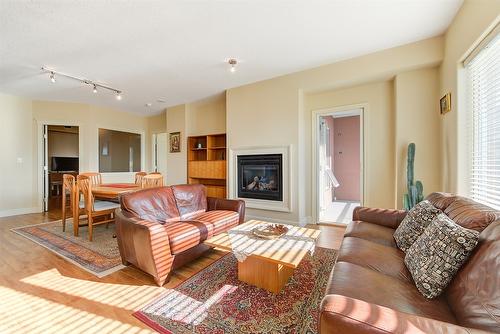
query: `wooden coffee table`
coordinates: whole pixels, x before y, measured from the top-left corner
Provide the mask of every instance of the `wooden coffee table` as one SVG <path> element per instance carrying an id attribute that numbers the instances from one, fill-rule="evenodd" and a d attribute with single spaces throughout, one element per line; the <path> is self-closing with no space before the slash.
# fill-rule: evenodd
<path id="1" fill-rule="evenodd" d="M 246 247 L 251 250 L 251 255 L 248 255 L 243 262 L 238 261 L 238 279 L 249 284 L 265 289 L 274 293 L 279 293 L 303 258 L 311 249 L 305 246 L 311 246 L 311 242 L 315 243 L 320 234 L 319 230 L 293 226 L 284 236 L 279 239 L 273 240 L 267 240 L 258 246 L 254 246 L 261 240 L 247 233 L 235 234 L 242 230 L 250 230 L 260 224 L 267 223 L 262 221 L 251 220 L 234 228 L 232 236 L 227 233 L 223 233 L 213 237 L 205 241 L 207 245 L 229 251 L 233 251 L 233 246 L 238 250 Z M 308 242 L 301 241 L 301 238 L 308 238 Z"/>

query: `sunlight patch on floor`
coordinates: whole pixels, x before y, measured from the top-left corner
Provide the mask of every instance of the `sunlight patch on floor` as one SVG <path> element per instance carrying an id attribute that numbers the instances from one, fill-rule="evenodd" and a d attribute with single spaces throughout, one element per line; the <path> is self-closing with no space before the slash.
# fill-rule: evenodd
<path id="1" fill-rule="evenodd" d="M 142 286 L 120 284 L 116 284 L 96 282 L 68 277 L 61 275 L 57 269 L 52 269 L 21 279 L 21 282 L 29 284 L 62 293 L 83 298 L 100 303 L 130 310 L 135 310 L 153 299 L 164 291 L 162 287 L 140 285 Z"/>
<path id="2" fill-rule="evenodd" d="M 321 223 L 332 223 L 347 224 L 352 221 L 352 215 L 354 208 L 361 204 L 358 202 L 337 201 L 333 201 L 322 213 L 320 220 Z"/>
<path id="3" fill-rule="evenodd" d="M 0 324 L 0 333 L 56 333 L 60 334 L 73 333 L 138 333 L 155 333 L 153 331 L 128 324 L 81 310 L 70 306 L 54 302 L 35 296 L 8 288 L 0 286 L 0 314 L 2 317 Z"/>

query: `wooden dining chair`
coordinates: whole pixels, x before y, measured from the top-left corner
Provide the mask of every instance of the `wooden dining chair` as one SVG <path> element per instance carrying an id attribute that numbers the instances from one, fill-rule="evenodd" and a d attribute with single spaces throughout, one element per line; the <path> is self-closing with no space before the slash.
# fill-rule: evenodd
<path id="1" fill-rule="evenodd" d="M 71 213 L 71 217 L 73 218 L 73 230 L 74 236 L 78 236 L 78 229 L 80 225 L 80 219 L 82 215 L 85 215 L 85 210 L 83 206 L 83 202 L 80 202 L 80 193 L 74 176 L 70 174 L 63 174 L 62 197 L 62 221 L 63 233 L 65 230 L 65 220 L 69 217 L 67 209 L 69 209 Z"/>
<path id="2" fill-rule="evenodd" d="M 98 185 L 102 184 L 102 177 L 100 173 L 96 172 L 86 172 L 78 174 L 80 175 L 89 177 L 90 181 L 93 185 Z"/>
<path id="3" fill-rule="evenodd" d="M 141 184 L 141 188 L 148 188 L 159 187 L 163 186 L 164 182 L 163 177 L 161 174 L 149 174 L 145 176 L 143 176 Z"/>
<path id="4" fill-rule="evenodd" d="M 142 178 L 146 175 L 148 174 L 145 172 L 137 172 L 135 175 L 135 183 L 136 185 L 141 186 L 142 182 Z"/>
<path id="5" fill-rule="evenodd" d="M 93 237 L 93 225 L 105 224 L 108 228 L 109 223 L 115 221 L 115 209 L 121 206 L 117 203 L 106 201 L 95 201 L 92 192 L 92 184 L 90 177 L 83 175 L 78 175 L 77 180 L 77 185 L 80 191 L 83 195 L 85 213 L 87 216 L 89 241 L 92 241 Z"/>
<path id="6" fill-rule="evenodd" d="M 148 174 L 152 175 L 150 174 L 154 175 L 158 175 L 157 174 L 161 175 L 161 173 L 159 172 L 151 172 Z"/>

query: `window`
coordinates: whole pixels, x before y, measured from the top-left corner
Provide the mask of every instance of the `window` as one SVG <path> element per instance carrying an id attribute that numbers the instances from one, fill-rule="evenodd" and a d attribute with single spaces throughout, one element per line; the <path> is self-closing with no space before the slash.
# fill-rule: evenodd
<path id="1" fill-rule="evenodd" d="M 99 172 L 137 172 L 141 171 L 141 136 L 140 134 L 104 129 L 99 129 Z"/>
<path id="2" fill-rule="evenodd" d="M 471 147 L 470 176 L 470 194 L 473 199 L 500 210 L 500 34 L 496 33 L 493 38 L 489 39 L 480 50 L 464 63 L 467 74 L 467 92 L 469 115 L 469 125 L 472 137 Z"/>

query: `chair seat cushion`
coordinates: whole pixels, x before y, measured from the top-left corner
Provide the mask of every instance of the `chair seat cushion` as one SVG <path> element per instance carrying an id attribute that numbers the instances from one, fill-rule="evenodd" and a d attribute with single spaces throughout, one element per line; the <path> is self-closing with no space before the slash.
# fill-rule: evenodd
<path id="1" fill-rule="evenodd" d="M 176 254 L 198 245 L 213 235 L 214 228 L 211 223 L 199 221 L 183 221 L 181 222 L 167 223 L 163 225 L 167 231 L 170 246 L 172 254 Z"/>
<path id="2" fill-rule="evenodd" d="M 353 263 L 372 270 L 400 279 L 409 283 L 413 283 L 411 274 L 405 265 L 404 261 L 405 253 L 398 249 L 393 247 L 383 245 L 370 241 L 354 237 L 345 237 L 342 242 L 342 246 L 339 252 L 338 261 Z"/>
<path id="3" fill-rule="evenodd" d="M 237 225 L 239 221 L 239 215 L 236 211 L 220 210 L 215 210 L 211 211 L 208 211 L 197 215 L 190 220 L 204 222 L 212 224 L 214 228 L 213 234 L 215 235 L 225 231 Z"/>
<path id="4" fill-rule="evenodd" d="M 113 209 L 116 209 L 120 207 L 120 204 L 114 202 L 106 201 L 94 201 L 94 211 L 101 211 Z"/>
<path id="5" fill-rule="evenodd" d="M 430 318 L 451 323 L 456 323 L 456 320 L 448 306 L 443 296 L 430 300 L 421 295 L 413 283 L 409 282 L 354 264 L 346 262 L 337 262 L 331 276 L 326 290 L 326 294 L 340 295 L 365 301 L 374 304 L 391 308 L 397 311 Z"/>
<path id="6" fill-rule="evenodd" d="M 346 231 L 344 235 L 346 237 L 355 237 L 367 240 L 383 245 L 392 247 L 397 248 L 393 235 L 395 230 L 391 228 L 380 225 L 367 222 L 359 221 L 353 221 L 347 226 Z"/>

